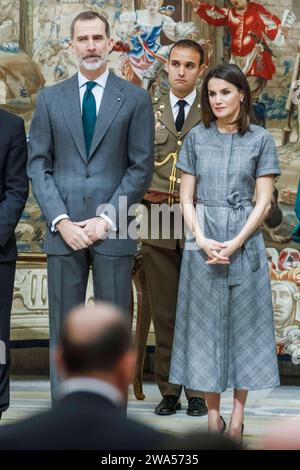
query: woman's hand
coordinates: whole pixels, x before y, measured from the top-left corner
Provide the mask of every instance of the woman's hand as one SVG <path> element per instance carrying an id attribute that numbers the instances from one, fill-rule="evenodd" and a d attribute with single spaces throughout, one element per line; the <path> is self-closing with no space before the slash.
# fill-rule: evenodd
<path id="1" fill-rule="evenodd" d="M 202 236 L 199 240 L 196 235 L 196 241 L 199 247 L 204 250 L 208 257 L 208 261 L 205 263 L 210 264 L 229 264 L 229 257 L 222 255 L 221 256 L 221 251 L 226 248 L 225 247 L 224 243 L 219 242 L 212 239 L 203 238 Z"/>
<path id="2" fill-rule="evenodd" d="M 228 257 L 228 260 L 241 246 L 239 240 L 235 239 L 231 239 L 233 240 L 225 241 L 223 244 L 223 248 L 219 253 L 219 255 L 224 257 Z"/>

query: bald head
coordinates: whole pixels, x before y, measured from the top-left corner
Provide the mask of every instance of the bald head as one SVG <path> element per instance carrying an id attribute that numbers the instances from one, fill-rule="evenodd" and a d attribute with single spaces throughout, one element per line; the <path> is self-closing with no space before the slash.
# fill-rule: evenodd
<path id="1" fill-rule="evenodd" d="M 76 308 L 69 313 L 62 329 L 60 344 L 64 365 L 69 373 L 85 373 L 89 371 L 112 371 L 118 361 L 131 347 L 130 326 L 128 319 L 118 308 L 110 304 L 104 303 L 98 303 L 94 305 L 82 306 Z"/>
<path id="2" fill-rule="evenodd" d="M 114 324 L 124 323 L 125 317 L 121 310 L 111 304 L 102 302 L 95 305 L 79 306 L 71 311 L 66 320 L 65 326 L 68 331 L 68 335 L 71 340 L 78 343 L 87 343 L 104 334 L 107 329 L 112 328 Z"/>

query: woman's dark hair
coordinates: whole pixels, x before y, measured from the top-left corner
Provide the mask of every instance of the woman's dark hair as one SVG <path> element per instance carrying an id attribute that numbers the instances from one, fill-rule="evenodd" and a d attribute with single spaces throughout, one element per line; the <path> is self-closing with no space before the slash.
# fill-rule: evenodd
<path id="1" fill-rule="evenodd" d="M 209 128 L 212 122 L 217 119 L 212 110 L 209 102 L 208 87 L 209 81 L 213 78 L 218 78 L 228 82 L 236 87 L 238 90 L 243 92 L 244 96 L 243 102 L 241 103 L 239 115 L 236 120 L 231 124 L 237 124 L 238 131 L 242 136 L 248 129 L 249 131 L 250 124 L 255 122 L 255 118 L 252 107 L 251 91 L 247 79 L 239 67 L 233 64 L 222 64 L 213 67 L 206 72 L 202 85 L 201 101 L 202 120 L 206 128 Z"/>

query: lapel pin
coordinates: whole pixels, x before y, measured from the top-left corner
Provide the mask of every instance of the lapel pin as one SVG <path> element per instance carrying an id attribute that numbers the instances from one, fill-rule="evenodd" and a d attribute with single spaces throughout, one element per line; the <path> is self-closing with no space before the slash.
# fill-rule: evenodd
<path id="1" fill-rule="evenodd" d="M 120 97 L 117 97 L 117 98 L 118 103 L 121 99 Z"/>
<path id="2" fill-rule="evenodd" d="M 162 103 L 159 107 L 161 108 L 159 109 L 164 109 L 165 105 L 163 104 Z"/>
<path id="3" fill-rule="evenodd" d="M 161 111 L 157 111 L 155 114 L 155 118 L 158 119 L 161 115 L 162 114 Z"/>

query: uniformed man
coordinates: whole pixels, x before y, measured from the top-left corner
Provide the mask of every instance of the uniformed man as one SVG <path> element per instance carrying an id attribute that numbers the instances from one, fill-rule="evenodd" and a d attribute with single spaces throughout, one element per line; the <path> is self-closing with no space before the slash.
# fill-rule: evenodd
<path id="1" fill-rule="evenodd" d="M 169 94 L 160 99 L 154 97 L 155 135 L 155 169 L 152 183 L 148 192 L 145 196 L 145 203 L 152 211 L 152 219 L 148 210 L 148 238 L 144 236 L 142 248 L 143 263 L 150 299 L 156 340 L 155 355 L 155 375 L 156 381 L 162 395 L 162 399 L 155 409 L 155 413 L 159 415 L 170 415 L 181 409 L 180 398 L 182 386 L 173 384 L 168 381 L 175 322 L 177 295 L 183 243 L 183 237 L 176 238 L 176 230 L 182 228 L 176 226 L 176 211 L 172 210 L 174 203 L 179 200 L 180 172 L 176 168 L 177 155 L 180 150 L 184 137 L 200 120 L 200 97 L 196 87 L 197 80 L 202 74 L 205 68 L 203 51 L 199 44 L 193 40 L 185 39 L 175 43 L 170 51 L 167 68 L 171 88 Z M 188 405 L 187 414 L 194 416 L 201 416 L 207 413 L 204 395 L 201 391 L 185 389 Z M 153 205 L 167 203 L 170 208 L 170 234 L 167 238 L 163 231 L 162 218 L 159 219 L 158 228 L 154 226 L 153 209 Z M 182 227 L 182 217 L 180 213 L 179 220 Z"/>

